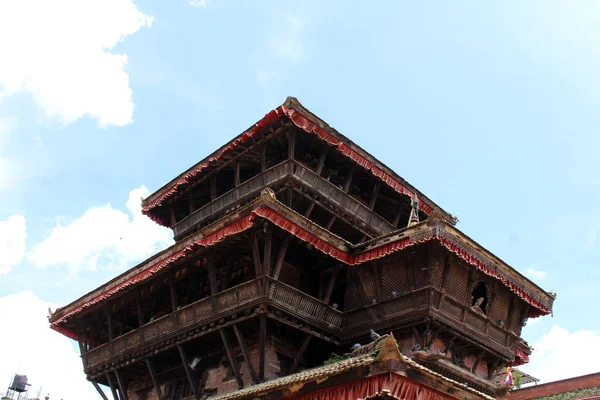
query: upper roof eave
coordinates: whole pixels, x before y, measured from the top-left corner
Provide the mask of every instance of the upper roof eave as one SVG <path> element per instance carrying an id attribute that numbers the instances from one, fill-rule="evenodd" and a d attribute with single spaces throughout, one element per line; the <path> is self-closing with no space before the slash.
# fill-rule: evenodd
<path id="1" fill-rule="evenodd" d="M 364 158 L 376 166 L 394 179 L 400 184 L 417 195 L 420 201 L 427 205 L 428 209 L 440 209 L 447 215 L 449 219 L 455 222 L 455 218 L 449 213 L 445 211 L 439 206 L 417 189 L 376 158 L 333 128 L 313 113 L 306 108 L 294 97 L 288 97 L 281 107 L 292 109 L 319 126 L 340 141 Z M 242 133 L 235 137 L 215 151 L 180 174 L 142 201 L 142 207 L 145 213 L 151 213 L 152 205 L 154 203 L 174 188 L 181 179 L 201 169 L 201 167 L 224 152 L 231 144 L 237 140 L 241 140 L 249 132 L 253 131 L 258 124 L 255 124 Z M 277 109 L 268 113 L 259 123 L 269 116 L 273 117 L 273 113 Z M 286 114 L 280 114 L 274 119 L 285 118 Z"/>

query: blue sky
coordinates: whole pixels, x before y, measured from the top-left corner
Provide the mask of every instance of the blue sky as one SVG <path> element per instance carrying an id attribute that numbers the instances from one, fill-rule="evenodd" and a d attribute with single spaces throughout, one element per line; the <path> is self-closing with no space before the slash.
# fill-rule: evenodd
<path id="1" fill-rule="evenodd" d="M 553 316 L 530 321 L 523 334 L 536 351 L 525 370 L 546 381 L 596 371 L 595 359 L 600 358 L 600 314 L 595 305 L 600 279 L 598 233 L 600 226 L 600 45 L 600 5 L 593 1 L 512 1 L 432 3 L 380 2 L 373 4 L 336 1 L 277 2 L 114 0 L 98 2 L 15 0 L 0 4 L 0 311 L 7 316 L 24 309 L 16 324 L 28 328 L 15 330 L 12 340 L 24 345 L 37 339 L 52 346 L 38 345 L 19 358 L 5 340 L 0 346 L 0 353 L 14 355 L 14 365 L 0 365 L 0 379 L 19 369 L 66 399 L 94 395 L 69 342 L 46 329 L 46 309 L 69 302 L 171 243 L 171 235 L 139 215 L 139 198 L 155 190 L 292 96 L 459 218 L 459 228 L 547 290 L 558 292 Z M 74 389 L 54 382 L 52 359 L 63 362 L 62 371 L 80 383 Z M 583 341 L 590 350 L 573 354 Z"/>

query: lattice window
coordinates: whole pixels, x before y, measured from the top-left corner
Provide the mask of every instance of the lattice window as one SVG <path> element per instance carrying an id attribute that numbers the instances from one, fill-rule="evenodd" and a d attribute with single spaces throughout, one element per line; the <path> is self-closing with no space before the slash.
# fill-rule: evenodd
<path id="1" fill-rule="evenodd" d="M 409 285 L 406 266 L 399 257 L 395 257 L 392 259 L 386 260 L 381 264 L 380 273 L 382 284 L 382 297 L 386 298 L 398 296 L 409 292 Z"/>
<path id="2" fill-rule="evenodd" d="M 359 284 L 361 284 L 364 291 L 367 297 L 367 302 L 371 301 L 372 299 L 376 299 L 377 295 L 376 294 L 376 285 L 371 269 L 370 265 L 365 266 L 358 269 L 357 274 L 359 278 Z"/>
<path id="3" fill-rule="evenodd" d="M 468 277 L 468 270 L 463 266 L 453 257 L 450 261 L 451 265 L 446 280 L 446 293 L 449 295 L 462 302 L 464 302 L 466 298 L 467 293 Z"/>
<path id="4" fill-rule="evenodd" d="M 494 322 L 502 326 L 507 322 L 508 311 L 511 297 L 509 291 L 502 286 L 496 285 L 495 291 L 492 302 L 490 305 L 491 307 L 489 318 Z"/>

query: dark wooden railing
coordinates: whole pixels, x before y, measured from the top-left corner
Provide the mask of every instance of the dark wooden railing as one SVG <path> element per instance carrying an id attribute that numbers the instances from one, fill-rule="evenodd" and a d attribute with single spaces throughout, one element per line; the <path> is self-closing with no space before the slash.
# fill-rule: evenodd
<path id="1" fill-rule="evenodd" d="M 292 287 L 271 278 L 264 277 L 249 281 L 181 308 L 175 312 L 146 324 L 88 352 L 83 355 L 84 368 L 88 370 L 106 364 L 109 360 L 126 354 L 130 354 L 148 347 L 156 343 L 188 331 L 212 321 L 237 312 L 262 301 L 267 301 L 273 306 L 315 325 L 336 332 L 341 332 L 343 317 L 341 312 L 330 307 L 326 304 Z"/>
<path id="2" fill-rule="evenodd" d="M 264 187 L 272 185 L 292 173 L 293 161 L 284 161 L 245 181 L 238 186 L 198 209 L 194 211 L 191 215 L 183 219 L 173 226 L 174 235 L 177 239 L 192 229 L 208 217 L 233 205 L 237 202 L 241 200 L 254 197 L 258 195 Z"/>
<path id="3" fill-rule="evenodd" d="M 385 234 L 397 230 L 392 224 L 338 187 L 320 176 L 310 169 L 300 163 L 296 162 L 295 165 L 294 177 L 300 181 L 305 185 L 312 188 L 331 203 L 344 210 L 347 214 L 351 215 L 381 234 Z"/>
<path id="4" fill-rule="evenodd" d="M 286 160 L 245 181 L 238 186 L 198 209 L 173 226 L 175 238 L 180 238 L 191 231 L 199 224 L 207 218 L 232 206 L 238 202 L 258 196 L 264 187 L 273 185 L 291 175 L 301 183 L 312 188 L 328 201 L 371 228 L 380 234 L 386 234 L 396 229 L 392 224 L 360 202 L 310 169 L 298 162 L 291 160 Z"/>

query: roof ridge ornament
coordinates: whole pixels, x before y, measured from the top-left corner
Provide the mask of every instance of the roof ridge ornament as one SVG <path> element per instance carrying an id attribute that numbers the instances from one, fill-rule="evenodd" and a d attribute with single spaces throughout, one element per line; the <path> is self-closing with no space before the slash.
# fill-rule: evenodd
<path id="1" fill-rule="evenodd" d="M 414 195 L 411 199 L 411 212 L 409 217 L 409 221 L 407 227 L 410 227 L 414 225 L 419 223 L 419 201 L 418 197 L 415 193 Z"/>

